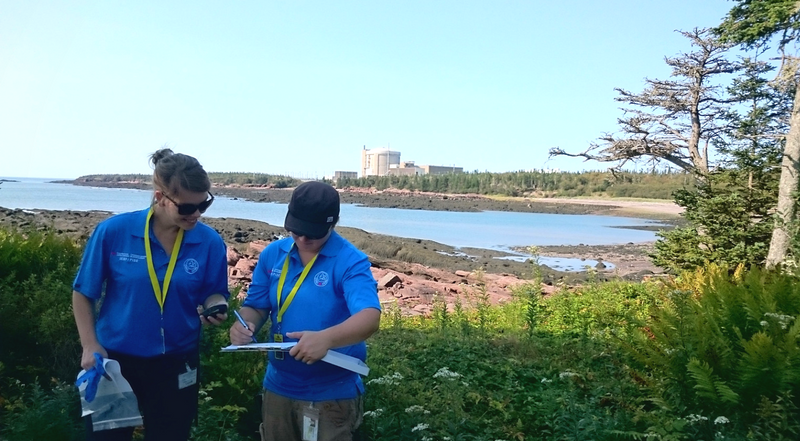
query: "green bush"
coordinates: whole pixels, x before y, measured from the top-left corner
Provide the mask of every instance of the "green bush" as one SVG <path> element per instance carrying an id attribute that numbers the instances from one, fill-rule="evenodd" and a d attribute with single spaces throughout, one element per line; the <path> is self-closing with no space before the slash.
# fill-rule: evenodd
<path id="1" fill-rule="evenodd" d="M 76 388 L 71 384 L 59 383 L 47 391 L 36 382 L 28 385 L 20 383 L 15 383 L 13 388 L 17 390 L 14 398 L 5 404 L 6 411 L 0 426 L 0 438 L 4 441 L 75 441 L 85 439 L 83 422 L 75 417 L 80 414 L 80 399 Z"/>
<path id="2" fill-rule="evenodd" d="M 77 332 L 71 312 L 71 284 L 81 256 L 81 248 L 69 239 L 49 231 L 12 231 L 0 230 L 0 297 L 0 339 L 3 349 L 0 353 L 0 363 L 5 366 L 6 383 L 13 379 L 29 384 L 37 378 L 44 381 L 54 378 L 64 381 L 70 381 L 76 373 L 75 368 L 79 360 L 80 350 Z M 0 392 L 8 385 L 0 384 Z"/>
<path id="3" fill-rule="evenodd" d="M 723 417 L 731 422 L 733 428 L 742 433 L 757 427 L 762 435 L 752 433 L 748 439 L 795 439 L 800 430 L 800 349 L 798 343 L 800 336 L 800 286 L 796 277 L 787 274 L 739 270 L 729 277 L 726 268 L 712 266 L 684 276 L 662 299 L 662 308 L 654 312 L 652 320 L 643 321 L 637 342 L 629 346 L 631 355 L 639 362 L 639 377 L 645 380 L 653 402 L 658 403 L 664 412 L 684 419 L 689 415 L 702 416 L 693 427 L 702 426 L 712 435 L 714 427 L 707 422 Z"/>

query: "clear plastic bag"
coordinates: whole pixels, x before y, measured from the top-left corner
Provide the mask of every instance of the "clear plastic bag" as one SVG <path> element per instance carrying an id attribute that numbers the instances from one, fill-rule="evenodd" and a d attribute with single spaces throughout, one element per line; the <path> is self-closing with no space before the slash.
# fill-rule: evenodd
<path id="1" fill-rule="evenodd" d="M 93 432 L 141 425 L 143 421 L 138 406 L 138 402 L 128 381 L 122 376 L 119 364 L 116 360 L 104 359 L 103 363 L 104 371 L 110 379 L 101 374 L 94 398 L 90 401 L 86 401 L 86 391 L 90 381 L 83 382 L 79 387 L 83 417 L 91 415 Z M 83 370 L 78 375 L 78 379 L 87 372 Z"/>

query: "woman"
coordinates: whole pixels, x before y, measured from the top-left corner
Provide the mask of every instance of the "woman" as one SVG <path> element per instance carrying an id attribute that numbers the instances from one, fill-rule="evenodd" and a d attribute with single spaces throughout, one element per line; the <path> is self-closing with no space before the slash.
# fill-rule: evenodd
<path id="1" fill-rule="evenodd" d="M 263 385 L 265 390 L 262 405 L 261 439 L 265 441 L 311 440 L 316 441 L 351 440 L 362 419 L 364 386 L 358 374 L 319 360 L 325 356 L 330 349 L 365 360 L 366 348 L 364 341 L 378 329 L 380 318 L 380 305 L 377 294 L 377 283 L 372 275 L 367 257 L 333 230 L 339 216 L 339 194 L 332 186 L 319 182 L 307 182 L 297 187 L 292 194 L 284 224 L 291 237 L 271 243 L 260 255 L 247 296 L 239 312 L 247 327 L 237 322 L 230 329 L 231 343 L 237 345 L 251 343 L 253 333 L 271 318 L 270 341 L 297 341 L 288 353 L 270 353 Z"/>
<path id="2" fill-rule="evenodd" d="M 220 325 L 227 317 L 225 311 L 205 317 L 202 312 L 217 305 L 228 305 L 226 246 L 215 230 L 197 221 L 215 199 L 209 192 L 211 185 L 207 174 L 195 158 L 164 148 L 152 154 L 154 195 L 150 208 L 116 215 L 98 224 L 86 245 L 82 261 L 73 285 L 73 309 L 82 347 L 81 367 L 88 370 L 95 365 L 94 352 L 119 362 L 122 374 L 130 383 L 143 415 L 146 440 L 187 440 L 197 409 L 200 325 Z M 92 433 L 89 438 L 97 440 L 131 440 L 133 427 Z M 101 304 L 99 311 L 95 311 L 98 300 Z"/>

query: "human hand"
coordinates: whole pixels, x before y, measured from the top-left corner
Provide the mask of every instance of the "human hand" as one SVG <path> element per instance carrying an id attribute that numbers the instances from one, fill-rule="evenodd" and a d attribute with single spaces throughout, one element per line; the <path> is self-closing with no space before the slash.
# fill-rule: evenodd
<path id="1" fill-rule="evenodd" d="M 96 362 L 95 358 L 94 353 L 100 354 L 104 359 L 108 358 L 107 352 L 99 343 L 97 344 L 88 345 L 82 349 L 81 364 L 82 369 L 89 371 L 88 370 L 95 366 Z"/>
<path id="2" fill-rule="evenodd" d="M 310 365 L 323 358 L 331 347 L 331 342 L 324 332 L 310 331 L 302 331 L 300 332 L 290 332 L 285 335 L 289 338 L 297 339 L 298 343 L 289 350 L 289 355 L 300 361 Z"/>
<path id="3" fill-rule="evenodd" d="M 207 306 L 209 308 L 203 308 L 203 306 L 198 306 L 197 309 L 201 322 L 203 326 L 214 325 L 219 325 L 227 320 L 227 303 L 223 302 Z M 222 308 L 217 312 L 214 310 Z"/>
<path id="4" fill-rule="evenodd" d="M 229 331 L 230 340 L 232 345 L 243 345 L 248 344 L 253 342 L 253 335 L 252 329 L 255 329 L 255 324 L 251 322 L 245 321 L 249 329 L 246 329 L 242 324 L 235 320 Z"/>

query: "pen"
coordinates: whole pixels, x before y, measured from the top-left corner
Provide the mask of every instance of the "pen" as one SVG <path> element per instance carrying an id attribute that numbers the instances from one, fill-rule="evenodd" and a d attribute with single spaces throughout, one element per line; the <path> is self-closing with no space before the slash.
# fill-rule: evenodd
<path id="1" fill-rule="evenodd" d="M 237 319 L 246 330 L 250 330 L 250 329 L 242 317 L 237 310 L 233 311 Z M 252 335 L 251 337 L 254 343 L 258 343 L 257 339 L 256 339 L 255 335 Z"/>

